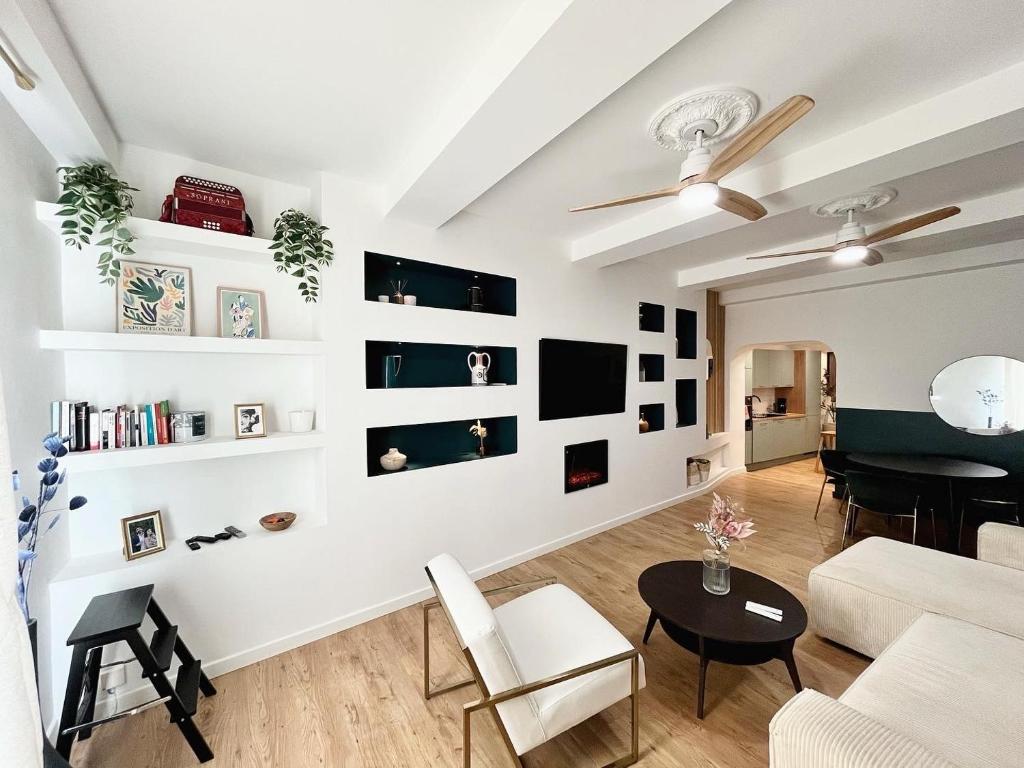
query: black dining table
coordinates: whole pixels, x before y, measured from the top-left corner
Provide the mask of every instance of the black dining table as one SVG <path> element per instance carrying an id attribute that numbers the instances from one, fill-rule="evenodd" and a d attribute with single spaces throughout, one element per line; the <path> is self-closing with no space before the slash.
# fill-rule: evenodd
<path id="1" fill-rule="evenodd" d="M 852 453 L 848 457 L 848 461 L 860 465 L 909 475 L 938 478 L 945 480 L 948 487 L 949 513 L 950 551 L 956 551 L 959 538 L 953 533 L 958 524 L 955 513 L 955 484 L 959 481 L 993 480 L 1006 477 L 1009 473 L 1001 468 L 977 462 L 938 455 L 912 454 Z"/>

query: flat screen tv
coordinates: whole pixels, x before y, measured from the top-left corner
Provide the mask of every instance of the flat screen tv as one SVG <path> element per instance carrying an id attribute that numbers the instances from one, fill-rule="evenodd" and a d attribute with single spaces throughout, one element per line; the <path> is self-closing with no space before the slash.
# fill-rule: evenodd
<path id="1" fill-rule="evenodd" d="M 625 412 L 627 347 L 623 345 L 556 339 L 540 339 L 540 421 Z"/>

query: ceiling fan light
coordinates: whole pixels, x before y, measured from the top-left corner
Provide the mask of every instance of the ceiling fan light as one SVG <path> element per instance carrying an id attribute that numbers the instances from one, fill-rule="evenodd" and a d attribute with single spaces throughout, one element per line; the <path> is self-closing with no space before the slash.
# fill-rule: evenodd
<path id="1" fill-rule="evenodd" d="M 837 263 L 846 264 L 853 264 L 862 261 L 868 254 L 869 250 L 866 246 L 860 245 L 849 245 L 840 248 L 834 252 L 834 259 Z"/>
<path id="2" fill-rule="evenodd" d="M 717 184 L 712 182 L 701 182 L 685 187 L 679 194 L 679 199 L 683 206 L 689 209 L 700 209 L 713 206 L 718 199 L 719 195 L 719 189 Z"/>

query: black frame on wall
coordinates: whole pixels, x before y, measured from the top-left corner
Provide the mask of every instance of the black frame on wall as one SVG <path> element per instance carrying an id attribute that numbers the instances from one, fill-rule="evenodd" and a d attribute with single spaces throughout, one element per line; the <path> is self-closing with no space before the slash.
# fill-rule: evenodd
<path id="1" fill-rule="evenodd" d="M 676 427 L 696 426 L 697 422 L 697 379 L 676 379 L 675 387 L 677 418 Z"/>

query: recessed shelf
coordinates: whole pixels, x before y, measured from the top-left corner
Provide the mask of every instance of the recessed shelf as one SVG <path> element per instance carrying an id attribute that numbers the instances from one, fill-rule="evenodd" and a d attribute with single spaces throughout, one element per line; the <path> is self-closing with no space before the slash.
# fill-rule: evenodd
<path id="1" fill-rule="evenodd" d="M 644 302 L 639 302 L 639 329 L 643 331 L 663 333 L 665 329 L 665 307 L 662 305 Z"/>
<path id="2" fill-rule="evenodd" d="M 676 359 L 697 359 L 697 315 L 695 311 L 677 308 L 675 312 L 676 320 Z"/>
<path id="3" fill-rule="evenodd" d="M 365 300 L 377 303 L 379 296 L 392 294 L 392 282 L 405 281 L 404 293 L 416 296 L 416 306 L 512 316 L 516 315 L 516 282 L 514 278 L 370 252 L 364 252 Z M 480 287 L 482 294 L 482 307 L 473 310 L 470 305 L 470 287 Z"/>
<path id="4" fill-rule="evenodd" d="M 69 453 L 63 460 L 65 466 L 74 473 L 78 473 L 225 458 L 230 457 L 319 448 L 326 446 L 326 435 L 321 432 L 293 433 L 289 432 L 277 432 L 262 438 L 236 439 L 232 437 L 212 437 L 200 442 L 182 443 Z"/>
<path id="5" fill-rule="evenodd" d="M 468 430 L 477 421 L 473 419 L 367 428 L 367 473 L 370 477 L 382 475 L 399 474 L 421 469 L 515 454 L 517 450 L 517 418 L 513 416 L 480 418 L 481 423 L 488 431 L 485 456 L 480 458 L 475 449 L 480 443 Z M 408 457 L 406 466 L 402 470 L 388 471 L 382 468 L 379 458 L 391 448 L 396 448 Z"/>
<path id="6" fill-rule="evenodd" d="M 515 385 L 517 377 L 517 351 L 515 347 L 474 346 L 447 344 L 367 340 L 365 344 L 366 389 L 399 389 L 473 386 L 467 358 L 473 352 L 489 355 L 490 367 L 487 374 L 489 385 Z M 400 356 L 397 376 L 391 375 L 385 380 L 385 359 L 390 356 Z"/>
<path id="7" fill-rule="evenodd" d="M 665 374 L 664 355 L 640 353 L 639 358 L 639 381 L 644 382 L 663 382 L 665 379 Z"/>
<path id="8" fill-rule="evenodd" d="M 41 349 L 69 351 L 140 352 L 207 353 L 216 354 L 249 354 L 307 356 L 323 355 L 324 344 L 320 341 L 275 339 L 242 339 L 194 336 L 187 337 L 140 334 L 122 334 L 110 332 L 98 332 L 55 330 L 39 330 L 39 344 Z"/>
<path id="9" fill-rule="evenodd" d="M 186 254 L 254 262 L 262 259 L 268 268 L 274 265 L 269 249 L 271 240 L 203 229 L 147 219 L 129 217 L 125 226 L 135 235 L 136 239 L 132 246 L 137 252 L 152 251 L 170 251 Z M 38 219 L 59 234 L 62 220 L 56 214 L 63 207 L 54 203 L 36 202 L 36 214 Z"/>
<path id="10" fill-rule="evenodd" d="M 697 424 L 697 396 L 696 379 L 678 379 L 675 383 L 675 389 L 677 418 L 676 427 L 682 427 L 693 426 Z"/>
<path id="11" fill-rule="evenodd" d="M 647 421 L 649 426 L 648 433 L 663 430 L 665 425 L 664 416 L 665 407 L 663 403 L 654 403 L 639 406 L 639 418 Z M 641 431 L 640 434 L 645 434 Z"/>

